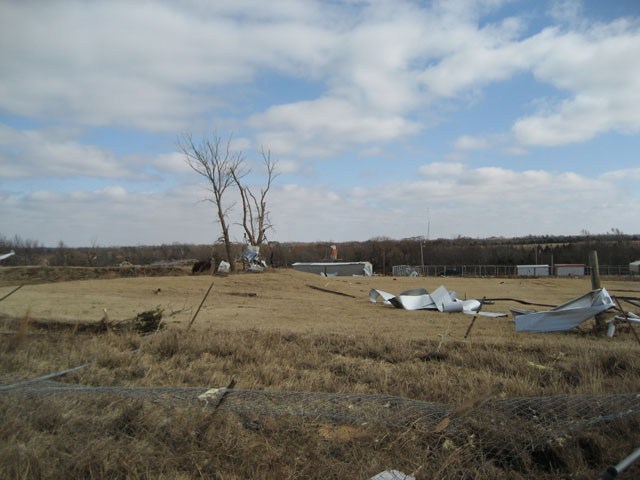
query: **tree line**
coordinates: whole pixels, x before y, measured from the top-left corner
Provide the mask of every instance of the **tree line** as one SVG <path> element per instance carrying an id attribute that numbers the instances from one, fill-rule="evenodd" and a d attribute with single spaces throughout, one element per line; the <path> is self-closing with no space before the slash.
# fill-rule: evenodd
<path id="1" fill-rule="evenodd" d="M 381 274 L 391 274 L 393 265 L 506 265 L 572 263 L 587 263 L 590 250 L 598 250 L 600 265 L 626 265 L 632 261 L 640 260 L 640 235 L 605 234 L 584 236 L 531 236 L 516 238 L 491 238 L 485 239 L 461 238 L 428 240 L 421 238 L 394 239 L 379 237 L 364 241 L 342 242 L 271 242 L 261 245 L 261 254 L 270 266 L 277 268 L 289 267 L 296 262 L 331 261 L 331 245 L 337 245 L 338 261 L 368 261 L 372 263 L 375 272 Z M 1 262 L 0 266 L 27 265 L 74 266 L 94 267 L 117 266 L 124 262 L 136 265 L 147 265 L 213 259 L 217 260 L 234 258 L 239 264 L 244 244 L 236 242 L 230 243 L 230 258 L 223 241 L 213 245 L 176 243 L 172 244 L 137 246 L 101 247 L 96 244 L 89 247 L 72 248 L 61 242 L 55 247 L 46 247 L 36 240 L 0 235 L 0 254 L 14 250 L 17 254 Z"/>

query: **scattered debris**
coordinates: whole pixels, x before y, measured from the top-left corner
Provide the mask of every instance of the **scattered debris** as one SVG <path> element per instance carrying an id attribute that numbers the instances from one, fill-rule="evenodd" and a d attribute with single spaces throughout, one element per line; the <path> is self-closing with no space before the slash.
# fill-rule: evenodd
<path id="1" fill-rule="evenodd" d="M 211 290 L 214 284 L 213 282 L 212 282 L 205 294 L 199 306 L 191 320 L 186 330 L 190 330 L 190 329 L 203 305 Z"/>
<path id="2" fill-rule="evenodd" d="M 109 332 L 118 333 L 134 332 L 141 334 L 154 333 L 165 326 L 162 322 L 163 310 L 159 306 L 154 309 L 139 313 L 133 318 L 111 321 L 105 307 L 102 318 L 98 321 L 66 321 L 44 320 L 31 319 L 29 311 L 25 318 L 20 322 L 19 330 L 25 330 L 26 335 L 27 324 L 30 329 L 43 330 L 48 334 L 57 332 L 70 333 L 73 335 L 80 334 L 100 334 Z M 21 332 L 5 332 L 2 334 L 14 334 L 20 336 Z M 29 332 L 28 335 L 35 335 L 42 334 L 42 332 Z"/>
<path id="3" fill-rule="evenodd" d="M 606 290 L 602 288 L 590 292 L 582 296 L 547 311 L 535 312 L 516 309 L 511 309 L 516 325 L 516 332 L 550 332 L 570 330 L 598 314 L 615 307 L 615 303 Z"/>
<path id="4" fill-rule="evenodd" d="M 614 335 L 616 326 L 615 325 L 615 321 L 620 319 L 625 320 L 639 345 L 640 343 L 640 338 L 636 331 L 633 327 L 632 323 L 640 323 L 640 317 L 632 312 L 625 312 L 622 308 L 620 303 L 617 297 L 614 298 L 616 302 L 618 311 L 622 312 L 622 317 L 617 315 L 614 318 L 610 320 L 607 330 L 607 334 L 610 338 Z"/>
<path id="5" fill-rule="evenodd" d="M 133 329 L 138 333 L 154 333 L 163 327 L 162 320 L 163 310 L 159 306 L 154 309 L 142 312 L 137 314 L 133 321 Z M 106 308 L 105 310 L 105 317 L 106 315 Z"/>
<path id="6" fill-rule="evenodd" d="M 487 304 L 496 302 L 497 301 L 510 301 L 526 305 L 534 306 L 549 307 L 553 308 L 555 305 L 537 303 L 529 302 L 529 301 L 512 298 L 507 297 L 503 297 L 501 298 L 487 298 L 485 301 Z"/>
<path id="7" fill-rule="evenodd" d="M 325 288 L 312 285 L 306 285 L 310 288 L 324 292 L 342 296 L 344 296 L 352 298 L 357 298 L 355 296 L 341 292 L 328 289 Z"/>
<path id="8" fill-rule="evenodd" d="M 69 374 L 88 367 L 91 365 L 88 363 L 80 366 L 65 370 L 56 372 L 32 379 L 22 381 L 11 384 L 5 385 L 0 386 L 0 391 L 13 389 L 25 386 L 34 383 L 55 378 Z"/>
<path id="9" fill-rule="evenodd" d="M 625 315 L 618 315 L 613 318 L 616 320 L 622 320 L 627 321 L 633 323 L 640 323 L 640 316 L 637 315 L 631 312 L 627 312 L 623 314 Z"/>
<path id="10" fill-rule="evenodd" d="M 235 377 L 234 379 L 233 377 L 227 387 L 215 388 L 210 389 L 198 396 L 198 399 L 203 400 L 207 407 L 211 407 L 215 410 L 222 402 L 226 394 L 235 387 L 236 383 Z"/>
<path id="11" fill-rule="evenodd" d="M 219 273 L 229 273 L 231 266 L 229 262 L 222 260 L 219 265 L 217 271 Z"/>
<path id="12" fill-rule="evenodd" d="M 212 262 L 211 258 L 206 260 L 200 260 L 195 262 L 192 267 L 192 274 L 207 273 L 211 272 L 212 266 Z"/>
<path id="13" fill-rule="evenodd" d="M 413 289 L 402 292 L 397 296 L 380 290 L 372 289 L 369 295 L 369 302 L 376 303 L 378 298 L 382 298 L 384 304 L 390 304 L 397 308 L 401 308 L 407 310 L 437 310 L 441 312 L 461 312 L 467 314 L 491 317 L 502 317 L 507 315 L 505 314 L 481 311 L 481 302 L 475 299 L 463 300 L 458 299 L 456 292 L 447 290 L 445 286 L 440 286 L 436 290 L 429 294 L 426 289 Z"/>
<path id="14" fill-rule="evenodd" d="M 248 297 L 256 297 L 257 295 L 257 293 L 253 292 L 228 292 L 227 295 L 235 296 Z"/>
<path id="15" fill-rule="evenodd" d="M 372 276 L 373 272 L 373 265 L 369 262 L 312 262 L 308 263 L 304 262 L 297 262 L 292 264 L 292 268 L 297 271 L 322 275 L 325 276 Z"/>
<path id="16" fill-rule="evenodd" d="M 415 477 L 405 474 L 397 470 L 386 470 L 375 475 L 369 480 L 415 480 Z"/>
<path id="17" fill-rule="evenodd" d="M 640 459 L 640 448 L 638 448 L 618 463 L 617 465 L 608 467 L 598 478 L 598 480 L 611 480 L 619 477 L 620 472 L 621 473 L 632 465 L 638 460 Z"/>
<path id="18" fill-rule="evenodd" d="M 4 254 L 0 255 L 0 261 L 4 260 L 16 254 L 15 253 L 12 249 L 9 253 Z"/>
<path id="19" fill-rule="evenodd" d="M 261 259 L 259 252 L 259 246 L 253 245 L 245 245 L 243 253 L 243 259 L 246 266 L 247 271 L 256 273 L 264 271 L 267 267 L 266 262 Z"/>
<path id="20" fill-rule="evenodd" d="M 7 294 L 0 298 L 0 301 L 2 301 L 7 298 L 14 293 L 24 286 L 25 285 L 20 285 L 13 290 Z"/>
<path id="21" fill-rule="evenodd" d="M 619 300 L 622 300 L 628 303 L 637 307 L 640 307 L 640 298 L 635 297 L 617 296 L 615 297 Z"/>
<path id="22" fill-rule="evenodd" d="M 477 316 L 481 314 L 481 310 L 484 304 L 486 299 L 484 297 L 483 299 L 480 303 L 480 305 L 476 311 L 476 314 L 474 315 L 472 320 L 464 336 L 464 339 L 468 338 L 469 335 L 474 325 L 477 318 Z"/>

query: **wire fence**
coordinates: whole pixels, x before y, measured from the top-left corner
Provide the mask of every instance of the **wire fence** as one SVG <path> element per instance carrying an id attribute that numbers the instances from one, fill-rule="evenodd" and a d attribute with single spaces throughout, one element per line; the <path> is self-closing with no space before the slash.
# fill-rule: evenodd
<path id="1" fill-rule="evenodd" d="M 115 387 L 87 386 L 48 380 L 33 382 L 22 382 L 1 387 L 0 395 L 19 397 L 71 396 L 75 399 L 83 396 L 110 395 L 126 399 L 138 399 L 175 407 L 210 408 L 250 416 L 297 416 L 350 424 L 404 427 L 455 437 L 473 437 L 490 451 L 532 451 L 565 436 L 618 421 L 640 420 L 640 393 L 632 393 L 605 395 L 564 395 L 545 397 L 489 398 L 467 407 L 454 406 L 390 396 L 315 392 L 286 392 L 231 389 L 210 389 L 202 387 Z"/>

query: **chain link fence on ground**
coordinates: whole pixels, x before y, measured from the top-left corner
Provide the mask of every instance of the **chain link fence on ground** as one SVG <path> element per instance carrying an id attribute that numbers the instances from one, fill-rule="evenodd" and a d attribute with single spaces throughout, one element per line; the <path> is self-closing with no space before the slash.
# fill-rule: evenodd
<path id="1" fill-rule="evenodd" d="M 84 396 L 110 395 L 126 399 L 138 399 L 166 405 L 206 409 L 215 408 L 220 412 L 228 411 L 247 416 L 296 416 L 356 425 L 405 427 L 425 432 L 466 439 L 473 438 L 484 445 L 488 451 L 532 451 L 569 435 L 619 421 L 640 420 L 640 393 L 630 393 L 606 395 L 562 395 L 546 397 L 488 398 L 467 406 L 455 406 L 391 396 L 313 392 L 288 392 L 205 388 L 197 387 L 114 387 L 86 386 L 49 380 L 25 382 L 2 386 L 0 394 L 19 397 L 71 396 L 75 399 Z"/>

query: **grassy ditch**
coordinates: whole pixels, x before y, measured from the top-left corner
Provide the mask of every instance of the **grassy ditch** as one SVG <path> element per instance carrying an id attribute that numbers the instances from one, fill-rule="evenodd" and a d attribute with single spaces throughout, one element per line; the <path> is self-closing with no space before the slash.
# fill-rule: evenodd
<path id="1" fill-rule="evenodd" d="M 527 445 L 528 422 L 536 412 L 522 410 L 520 418 L 502 416 L 498 426 L 491 415 L 474 415 L 487 402 L 523 397 L 573 396 L 639 392 L 640 383 L 640 355 L 631 335 L 624 332 L 614 340 L 579 334 L 523 337 L 526 341 L 470 342 L 432 338 L 391 340 L 388 335 L 273 331 L 252 328 L 228 330 L 211 329 L 194 332 L 170 327 L 145 336 L 132 332 L 87 333 L 30 325 L 24 320 L 4 319 L 4 330 L 15 334 L 0 336 L 2 383 L 35 377 L 89 362 L 92 366 L 63 378 L 62 382 L 99 387 L 222 387 L 235 378 L 237 391 L 311 392 L 297 399 L 296 415 L 279 406 L 233 409 L 236 397 L 229 397 L 215 410 L 197 402 L 166 402 L 152 395 L 136 399 L 114 393 L 75 395 L 0 395 L 0 475 L 4 478 L 368 478 L 384 469 L 397 469 L 420 478 L 592 478 L 640 445 L 639 420 L 636 416 L 596 423 L 593 427 L 550 434 L 548 443 Z M 403 397 L 444 406 L 448 414 L 440 422 L 403 424 L 400 413 L 389 423 L 368 403 L 355 421 L 343 421 L 317 415 L 319 398 L 312 392 L 325 393 Z M 380 403 L 380 410 L 395 408 L 391 399 Z M 352 398 L 349 409 L 359 408 Z"/>

